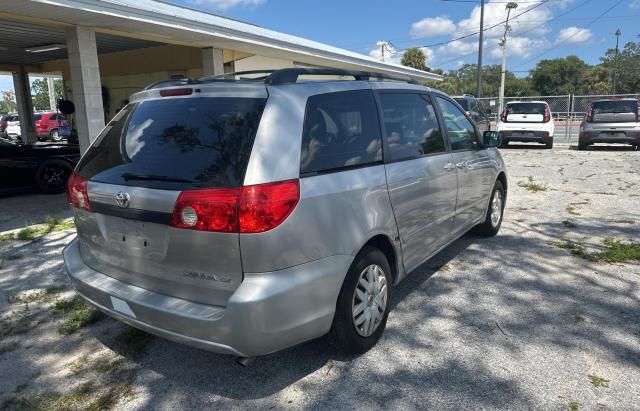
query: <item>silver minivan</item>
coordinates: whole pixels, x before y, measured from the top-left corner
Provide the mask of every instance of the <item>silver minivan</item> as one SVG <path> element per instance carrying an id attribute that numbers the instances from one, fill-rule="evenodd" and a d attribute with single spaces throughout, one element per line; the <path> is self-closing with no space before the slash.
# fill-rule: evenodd
<path id="1" fill-rule="evenodd" d="M 65 267 L 79 295 L 114 318 L 167 339 L 221 353 L 247 357 L 267 354 L 328 334 L 347 353 L 363 353 L 377 342 L 385 327 L 395 285 L 416 268 L 472 228 L 482 235 L 495 235 L 500 229 L 507 192 L 507 180 L 496 131 L 480 135 L 461 107 L 448 96 L 436 90 L 376 74 L 341 70 L 295 68 L 263 73 L 235 73 L 225 76 L 159 83 L 131 97 L 130 103 L 110 122 L 85 153 L 68 183 L 68 194 L 73 207 L 78 236 L 64 250 Z"/>

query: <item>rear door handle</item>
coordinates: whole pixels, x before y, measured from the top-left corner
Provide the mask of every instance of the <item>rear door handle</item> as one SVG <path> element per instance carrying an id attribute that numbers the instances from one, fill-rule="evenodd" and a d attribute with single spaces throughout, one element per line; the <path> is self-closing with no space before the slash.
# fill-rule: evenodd
<path id="1" fill-rule="evenodd" d="M 457 166 L 452 163 L 447 163 L 444 167 L 445 170 L 448 171 L 453 171 L 456 167 Z"/>

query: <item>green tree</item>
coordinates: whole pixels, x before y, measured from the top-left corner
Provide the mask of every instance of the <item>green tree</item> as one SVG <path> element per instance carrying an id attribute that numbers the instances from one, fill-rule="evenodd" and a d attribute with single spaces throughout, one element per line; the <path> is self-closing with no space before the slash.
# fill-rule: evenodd
<path id="1" fill-rule="evenodd" d="M 33 106 L 35 110 L 46 110 L 50 107 L 48 86 L 46 78 L 40 78 L 33 81 L 31 86 L 31 90 L 33 102 Z M 64 87 L 62 79 L 54 79 L 54 88 L 56 100 L 64 96 Z"/>
<path id="2" fill-rule="evenodd" d="M 0 112 L 12 113 L 17 110 L 17 105 L 15 99 L 15 95 L 12 91 L 4 90 L 2 92 L 2 99 L 0 102 Z"/>
<path id="3" fill-rule="evenodd" d="M 538 90 L 541 95 L 560 95 L 581 93 L 583 86 L 582 82 L 585 74 L 589 70 L 589 65 L 576 56 L 569 56 L 565 58 L 549 59 L 541 60 L 531 72 L 531 79 L 534 89 Z"/>
<path id="4" fill-rule="evenodd" d="M 640 42 L 628 42 L 620 51 L 616 61 L 616 56 L 615 49 L 609 49 L 601 59 L 602 65 L 613 73 L 614 69 L 617 71 L 616 92 L 621 94 L 632 93 L 636 93 L 640 91 Z"/>
<path id="5" fill-rule="evenodd" d="M 587 71 L 584 76 L 582 93 L 589 95 L 608 94 L 612 91 L 612 71 L 603 65 L 598 65 Z"/>
<path id="6" fill-rule="evenodd" d="M 426 57 L 424 53 L 420 48 L 414 47 L 406 50 L 402 56 L 401 63 L 402 65 L 414 68 L 420 70 L 427 71 L 431 70 L 426 66 Z"/>

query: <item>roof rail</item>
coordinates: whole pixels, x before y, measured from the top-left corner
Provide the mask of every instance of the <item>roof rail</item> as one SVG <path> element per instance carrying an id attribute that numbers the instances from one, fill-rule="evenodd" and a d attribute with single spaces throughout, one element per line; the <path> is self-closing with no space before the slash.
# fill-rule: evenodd
<path id="1" fill-rule="evenodd" d="M 199 81 L 187 78 L 183 78 L 181 79 L 175 79 L 163 80 L 157 81 L 146 86 L 143 90 L 148 90 L 160 87 L 166 87 L 184 85 L 195 84 Z"/>
<path id="2" fill-rule="evenodd" d="M 299 76 L 304 75 L 314 75 L 321 76 L 325 75 L 332 76 L 351 76 L 360 81 L 369 81 L 372 79 L 389 80 L 409 83 L 414 84 L 419 84 L 418 82 L 408 77 L 395 77 L 380 73 L 328 68 L 286 68 L 273 71 L 265 80 L 265 84 L 274 85 L 291 84 L 297 82 Z"/>
<path id="3" fill-rule="evenodd" d="M 264 80 L 270 75 L 276 71 L 272 69 L 266 69 L 264 70 L 255 70 L 234 72 L 203 77 L 197 80 L 202 82 L 213 81 L 234 81 L 236 76 L 242 76 L 259 74 L 263 74 L 263 76 L 258 76 L 254 78 L 245 78 L 241 80 Z"/>

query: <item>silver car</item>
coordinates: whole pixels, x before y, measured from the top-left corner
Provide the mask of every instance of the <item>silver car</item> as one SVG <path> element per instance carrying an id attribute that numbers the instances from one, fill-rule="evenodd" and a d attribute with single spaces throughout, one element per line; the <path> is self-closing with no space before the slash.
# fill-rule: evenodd
<path id="1" fill-rule="evenodd" d="M 64 249 L 66 269 L 79 295 L 107 314 L 133 326 L 168 339 L 212 351 L 246 357 L 271 353 L 330 333 L 339 348 L 349 353 L 363 353 L 376 343 L 384 330 L 396 283 L 435 254 L 474 227 L 480 235 L 494 235 L 500 230 L 507 193 L 507 179 L 495 131 L 480 136 L 461 108 L 448 95 L 419 85 L 383 78 L 377 74 L 325 69 L 283 69 L 254 77 L 242 74 L 157 84 L 132 96 L 131 101 L 105 128 L 81 159 L 67 187 L 79 236 Z M 298 81 L 300 75 L 309 80 L 318 75 L 325 77 L 315 81 Z M 333 75 L 353 80 L 328 80 Z"/>
<path id="2" fill-rule="evenodd" d="M 584 150 L 590 145 L 597 143 L 615 143 L 630 144 L 637 150 L 640 146 L 640 100 L 636 99 L 608 99 L 595 101 L 590 104 L 587 110 L 584 121 L 580 125 L 578 150 Z"/>

